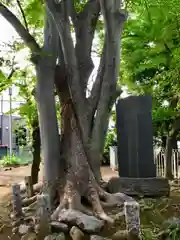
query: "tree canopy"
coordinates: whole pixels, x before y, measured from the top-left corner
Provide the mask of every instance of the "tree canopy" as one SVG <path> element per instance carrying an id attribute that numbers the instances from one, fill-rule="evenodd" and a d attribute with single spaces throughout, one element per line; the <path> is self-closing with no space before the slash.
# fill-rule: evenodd
<path id="1" fill-rule="evenodd" d="M 175 1 L 166 1 L 166 3 L 160 0 L 158 1 L 144 1 L 138 7 L 136 4 L 131 7 L 133 13 L 126 25 L 123 37 L 122 52 L 121 81 L 127 84 L 131 90 L 137 94 L 150 94 L 153 98 L 153 121 L 155 133 L 156 136 L 161 137 L 168 134 L 169 128 L 174 119 L 179 118 L 179 101 L 177 100 L 179 96 L 179 48 L 179 25 L 180 17 L 178 9 L 180 8 L 179 2 Z"/>
<path id="2" fill-rule="evenodd" d="M 0 89 L 4 89 L 13 83 L 20 88 L 19 94 L 26 100 L 26 104 L 19 109 L 20 113 L 24 114 L 31 125 L 39 119 L 40 131 L 43 154 L 44 170 L 45 192 L 50 196 L 52 215 L 53 220 L 62 219 L 64 209 L 81 211 L 88 215 L 94 214 L 98 218 L 112 223 L 113 221 L 104 211 L 103 206 L 114 206 L 121 202 L 133 202 L 135 206 L 132 220 L 126 211 L 126 222 L 131 225 L 127 229 L 134 234 L 139 236 L 138 205 L 132 198 L 121 193 L 113 196 L 104 189 L 100 168 L 101 162 L 110 115 L 114 104 L 121 93 L 119 86 L 127 85 L 131 93 L 138 95 L 151 94 L 153 98 L 153 122 L 156 137 L 161 138 L 166 137 L 167 160 L 169 159 L 173 138 L 177 138 L 177 134 L 180 128 L 179 103 L 179 39 L 180 3 L 176 0 L 165 1 L 161 0 L 155 1 L 148 0 L 129 2 L 102 0 L 65 0 L 53 1 L 49 0 L 41 1 L 35 0 L 21 1 L 20 0 L 0 1 L 0 13 L 14 28 L 21 38 L 13 42 L 14 52 L 27 51 L 25 64 L 21 66 L 17 63 L 16 58 L 10 56 L 1 58 L 1 69 L 0 74 L 1 82 Z M 81 199 L 86 199 L 92 206 L 91 212 L 82 203 Z M 92 78 L 95 62 L 94 56 L 98 58 L 97 74 Z M 114 141 L 113 137 L 114 133 L 110 131 L 111 135 L 109 139 Z M 60 125 L 61 131 L 60 136 L 58 129 Z M 170 160 L 167 165 L 171 167 Z"/>
<path id="3" fill-rule="evenodd" d="M 121 1 L 93 0 L 76 1 L 70 0 L 54 1 L 50 0 L 40 1 L 35 0 L 27 1 L 16 1 L 0 2 L 0 13 L 15 29 L 24 45 L 29 48 L 29 59 L 33 65 L 36 75 L 36 85 L 33 92 L 37 103 L 44 163 L 44 178 L 46 185 L 45 191 L 50 198 L 51 208 L 57 207 L 57 195 L 59 195 L 60 205 L 53 213 L 53 219 L 59 219 L 59 211 L 66 209 L 77 209 L 87 214 L 93 214 L 101 219 L 112 223 L 113 219 L 104 212 L 102 199 L 109 205 L 116 205 L 120 202 L 135 200 L 123 194 L 112 195 L 103 190 L 102 179 L 100 169 L 101 161 L 110 114 L 113 105 L 121 92 L 117 86 L 120 57 L 121 40 L 124 23 L 127 18 L 127 14 Z M 99 45 L 98 51 L 100 64 L 88 95 L 87 91 L 94 67 L 93 57 L 94 45 Z M 61 107 L 60 111 L 61 123 L 61 133 L 59 137 L 57 111 L 55 97 L 55 91 L 58 97 Z M 81 203 L 82 197 L 88 200 L 92 206 L 92 213 L 88 211 Z M 139 222 L 133 222 L 133 233 L 139 236 Z M 138 215 L 139 209 L 135 208 L 134 215 Z M 28 96 L 30 91 L 25 91 Z M 101 37 L 101 42 L 97 44 Z"/>

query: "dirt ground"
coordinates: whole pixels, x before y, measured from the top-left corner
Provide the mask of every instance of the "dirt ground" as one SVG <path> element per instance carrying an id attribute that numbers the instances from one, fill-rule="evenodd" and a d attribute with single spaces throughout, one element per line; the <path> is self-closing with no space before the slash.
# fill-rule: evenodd
<path id="1" fill-rule="evenodd" d="M 180 185 L 178 184 L 171 188 L 171 195 L 169 198 L 149 199 L 142 199 L 143 203 L 139 203 L 144 207 L 141 207 L 141 226 L 144 232 L 148 231 L 152 232 L 152 230 L 157 229 L 161 226 L 164 221 L 170 218 L 177 217 L 179 218 L 180 214 Z M 24 166 L 16 168 L 12 168 L 0 169 L 0 240 L 6 240 L 10 239 L 15 240 L 19 240 L 19 238 L 13 236 L 11 232 L 10 219 L 11 195 L 11 185 L 14 183 L 18 183 L 23 184 L 24 177 L 30 175 L 31 165 L 27 166 Z M 114 176 L 118 176 L 117 172 L 113 171 L 108 167 L 102 167 L 101 169 L 104 180 L 106 181 Z M 122 229 L 122 219 L 114 228 L 113 231 L 118 231 L 116 230 Z M 142 240 L 146 240 L 148 239 L 153 240 L 158 239 L 153 237 L 148 238 L 143 236 Z M 42 176 L 43 167 L 42 167 L 39 175 L 39 179 L 42 180 Z M 176 240 L 180 240 L 180 236 L 178 236 L 172 239 Z M 114 214 L 114 209 L 110 214 Z"/>
<path id="2" fill-rule="evenodd" d="M 18 238 L 14 238 L 11 234 L 10 221 L 10 213 L 11 193 L 11 186 L 12 184 L 17 183 L 24 184 L 24 177 L 30 175 L 31 165 L 27 165 L 29 166 L 24 166 L 13 168 L 0 168 L 0 240 L 5 240 L 12 239 L 16 240 Z M 102 170 L 102 175 L 105 181 L 107 181 L 113 176 L 118 176 L 117 172 L 113 171 L 108 167 L 102 167 L 101 172 Z M 42 166 L 39 175 L 39 179 L 42 180 L 43 174 L 43 168 Z"/>
<path id="3" fill-rule="evenodd" d="M 4 197 L 11 191 L 11 185 L 15 183 L 18 183 L 23 184 L 24 177 L 30 175 L 31 165 L 27 165 L 29 166 L 24 166 L 13 168 L 0 168 L 0 203 Z M 116 171 L 112 171 L 109 167 L 102 167 L 101 169 L 102 175 L 104 180 L 107 181 L 113 176 L 118 176 L 118 174 Z M 42 180 L 43 174 L 43 168 L 42 166 L 39 175 L 39 179 Z"/>

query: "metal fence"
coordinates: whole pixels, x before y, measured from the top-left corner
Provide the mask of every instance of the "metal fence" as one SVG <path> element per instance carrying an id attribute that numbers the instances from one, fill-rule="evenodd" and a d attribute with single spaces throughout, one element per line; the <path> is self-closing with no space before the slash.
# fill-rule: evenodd
<path id="1" fill-rule="evenodd" d="M 163 150 L 157 147 L 155 147 L 154 150 L 154 161 L 156 165 L 156 176 L 161 177 L 165 177 L 166 168 L 165 155 L 165 150 Z M 180 148 L 178 151 L 177 149 L 172 151 L 172 173 L 175 179 L 180 179 Z M 110 168 L 113 170 L 118 170 L 118 161 L 117 150 L 117 146 L 111 146 L 110 149 Z"/>
<path id="2" fill-rule="evenodd" d="M 165 157 L 165 151 L 163 150 L 159 150 L 161 151 L 154 151 L 154 159 L 156 166 L 156 172 L 157 176 L 161 177 L 165 177 L 166 166 Z M 172 151 L 172 173 L 175 179 L 180 179 L 180 151 L 176 149 Z"/>

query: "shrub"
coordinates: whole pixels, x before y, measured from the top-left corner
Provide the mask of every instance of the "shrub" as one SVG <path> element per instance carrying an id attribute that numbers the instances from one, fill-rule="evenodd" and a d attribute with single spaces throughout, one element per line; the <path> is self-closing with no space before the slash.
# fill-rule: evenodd
<path id="1" fill-rule="evenodd" d="M 22 165 L 30 163 L 25 159 L 23 159 L 13 154 L 11 157 L 9 154 L 5 156 L 0 160 L 0 165 L 1 167 L 14 166 Z"/>

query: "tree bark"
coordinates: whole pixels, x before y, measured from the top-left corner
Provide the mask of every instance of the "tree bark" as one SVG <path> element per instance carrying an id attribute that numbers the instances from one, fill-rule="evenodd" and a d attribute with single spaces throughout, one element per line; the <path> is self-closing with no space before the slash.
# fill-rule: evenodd
<path id="1" fill-rule="evenodd" d="M 166 141 L 167 137 L 166 136 L 162 136 L 161 138 L 162 142 L 162 146 L 161 144 L 162 149 L 165 149 L 166 147 Z"/>
<path id="2" fill-rule="evenodd" d="M 69 90 L 68 85 L 68 75 L 63 75 L 67 70 L 61 71 L 59 66 L 58 71 L 55 79 L 58 94 L 60 99 L 61 105 L 61 158 L 66 160 L 66 165 L 66 180 L 65 184 L 63 188 L 59 187 L 60 200 L 60 204 L 53 215 L 53 219 L 57 219 L 61 215 L 61 211 L 63 208 L 72 209 L 76 209 L 81 211 L 89 215 L 94 215 L 101 219 L 111 222 L 114 221 L 106 215 L 103 209 L 103 206 L 114 206 L 121 202 L 122 204 L 126 201 L 132 201 L 132 199 L 125 195 L 112 196 L 101 188 L 98 184 L 90 167 L 88 159 L 88 155 L 86 151 L 86 147 L 83 143 L 81 132 L 81 128 L 77 119 L 76 114 L 75 108 L 71 99 Z M 86 199 L 92 206 L 92 211 L 89 210 L 82 205 L 82 199 Z M 90 119 L 88 124 L 91 124 Z"/>
<path id="3" fill-rule="evenodd" d="M 37 102 L 39 113 L 40 127 L 42 147 L 43 155 L 44 159 L 44 179 L 48 185 L 51 185 L 52 195 L 50 192 L 51 200 L 54 198 L 55 194 L 53 190 L 55 186 L 61 171 L 61 176 L 63 176 L 62 169 L 59 164 L 60 160 L 60 144 L 56 114 L 56 109 L 54 95 L 54 71 L 51 65 L 49 66 L 45 58 L 43 58 L 41 63 L 37 67 L 37 84 L 36 88 L 37 92 Z"/>
<path id="4" fill-rule="evenodd" d="M 38 174 L 40 169 L 41 155 L 41 147 L 40 132 L 39 123 L 36 119 L 32 124 L 32 139 L 33 157 L 33 161 L 31 169 L 31 172 L 32 184 L 34 184 L 38 183 Z"/>
<path id="5" fill-rule="evenodd" d="M 165 175 L 167 179 L 172 180 L 174 177 L 172 171 L 172 155 L 174 147 L 175 146 L 177 147 L 176 135 L 178 134 L 174 133 L 173 135 L 167 137 L 166 143 L 165 156 L 166 167 L 166 171 Z M 175 145 L 175 141 L 176 143 L 176 145 Z"/>
<path id="6" fill-rule="evenodd" d="M 43 156 L 44 164 L 44 178 L 46 191 L 49 191 L 52 207 L 53 205 L 53 201 L 56 196 L 56 186 L 59 176 L 61 176 L 62 181 L 64 177 L 64 169 L 60 167 L 60 142 L 59 135 L 57 118 L 56 113 L 56 108 L 54 94 L 54 79 L 56 63 L 57 55 L 58 37 L 57 33 L 56 28 L 53 23 L 52 18 L 47 8 L 46 9 L 46 22 L 44 34 L 44 44 L 42 50 L 42 56 L 40 56 L 36 65 L 37 82 L 36 87 L 36 99 L 39 113 L 39 117 L 41 138 Z"/>
<path id="7" fill-rule="evenodd" d="M 95 175 L 95 177 L 99 182 L 101 177 L 100 172 L 100 162 L 101 156 L 96 156 L 103 152 L 104 142 L 98 138 L 105 139 L 106 134 L 109 121 L 109 116 L 113 105 L 117 97 L 117 84 L 120 61 L 120 55 L 121 37 L 124 23 L 127 17 L 125 13 L 120 10 L 121 1 L 112 2 L 103 0 L 100 0 L 100 4 L 102 13 L 104 19 L 106 34 L 105 33 L 104 47 L 101 58 L 101 63 L 99 67 L 100 74 L 97 77 L 95 84 L 100 85 L 100 91 L 92 103 L 92 107 L 95 103 L 96 109 L 96 115 L 94 119 L 94 125 L 92 131 L 92 141 L 91 143 L 93 151 L 96 155 L 91 157 L 90 162 L 91 167 Z"/>
<path id="8" fill-rule="evenodd" d="M 166 165 L 164 166 L 166 166 L 166 170 L 165 174 L 166 178 L 171 180 L 172 178 L 173 180 L 172 167 L 172 136 L 168 136 L 166 142 L 165 158 Z"/>
<path id="9" fill-rule="evenodd" d="M 47 190 L 50 196 L 51 205 L 57 189 L 59 192 L 59 205 L 52 215 L 53 219 L 57 220 L 61 218 L 61 210 L 68 209 L 79 210 L 89 215 L 94 214 L 99 218 L 112 223 L 113 219 L 107 216 L 102 207 L 115 206 L 120 203 L 125 204 L 126 214 L 127 229 L 139 235 L 140 224 L 139 221 L 139 210 L 138 203 L 128 196 L 122 193 L 111 195 L 101 188 L 99 184 L 100 178 L 100 154 L 103 149 L 103 141 L 99 141 L 106 133 L 109 113 L 116 96 L 116 88 L 119 70 L 120 52 L 120 42 L 123 25 L 126 18 L 126 14 L 120 10 L 122 4 L 121 0 L 112 1 L 102 0 L 88 0 L 83 12 L 88 26 L 83 28 L 76 18 L 81 16 L 76 13 L 74 6 L 74 1 L 70 0 L 57 2 L 49 0 L 45 0 L 46 20 L 46 24 L 44 34 L 44 43 L 41 50 L 32 37 L 16 19 L 12 22 L 8 12 L 6 8 L 2 7 L 0 11 L 14 26 L 33 53 L 37 55 L 35 63 L 37 76 L 36 93 L 36 99 L 38 107 L 42 148 L 43 152 L 45 180 L 48 183 Z M 104 49 L 100 66 L 101 71 L 97 78 L 96 91 L 92 96 L 97 96 L 88 99 L 86 96 L 87 81 L 90 74 L 91 67 L 91 52 L 92 42 L 100 9 L 104 18 L 105 28 L 105 40 Z M 57 87 L 61 105 L 61 139 L 59 139 L 58 128 L 54 95 L 54 76 L 56 72 L 56 68 L 59 37 L 62 55 L 58 59 L 65 72 L 64 77 L 58 79 Z M 81 38 L 83 39 L 83 63 L 86 59 L 86 66 L 80 66 L 82 63 L 78 57 L 77 53 Z M 78 40 L 75 48 L 71 34 L 71 24 L 70 19 L 72 19 Z M 86 199 L 92 207 L 92 211 L 84 207 L 81 202 L 82 198 Z M 60 182 L 56 186 L 56 181 L 59 176 Z"/>
<path id="10" fill-rule="evenodd" d="M 176 139 L 178 132 L 180 129 L 180 118 L 176 118 L 178 119 L 175 119 L 172 125 L 171 130 L 169 133 L 169 135 L 167 137 L 166 143 L 165 156 L 166 170 L 165 175 L 167 179 L 173 179 L 172 168 L 172 152 L 174 145 L 175 147 L 175 142 L 177 145 L 177 141 Z"/>

